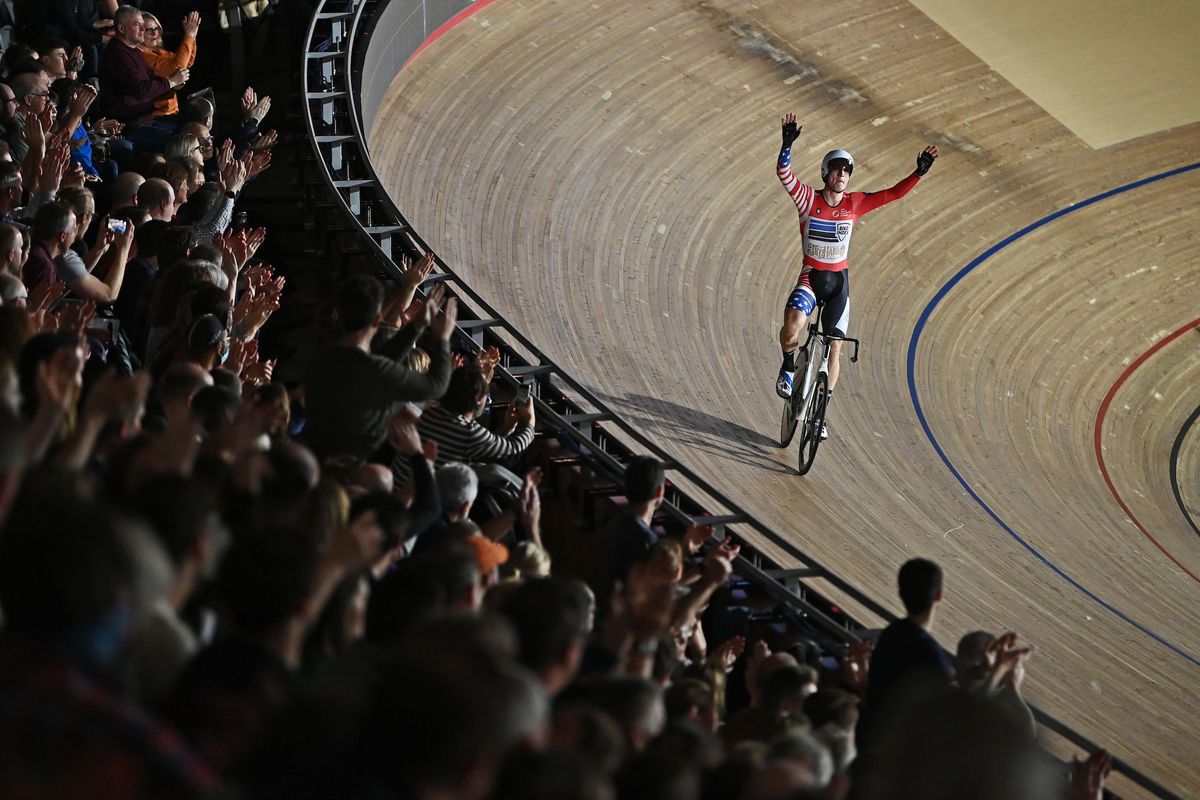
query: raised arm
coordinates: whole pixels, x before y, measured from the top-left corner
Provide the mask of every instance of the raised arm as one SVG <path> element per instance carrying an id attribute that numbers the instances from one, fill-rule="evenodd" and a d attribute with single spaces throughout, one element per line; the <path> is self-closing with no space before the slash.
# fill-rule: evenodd
<path id="1" fill-rule="evenodd" d="M 922 176 L 928 172 L 938 155 L 938 148 L 934 145 L 929 145 L 917 156 L 917 167 L 912 173 L 887 190 L 865 194 L 859 208 L 860 215 L 876 209 L 904 196 L 916 186 Z"/>
<path id="2" fill-rule="evenodd" d="M 802 126 L 797 125 L 795 115 L 789 112 L 781 119 L 782 131 L 782 143 L 777 162 L 777 176 L 798 210 L 801 216 L 806 215 L 811 206 L 814 194 L 812 187 L 799 183 L 791 167 L 791 146 L 802 130 Z"/>

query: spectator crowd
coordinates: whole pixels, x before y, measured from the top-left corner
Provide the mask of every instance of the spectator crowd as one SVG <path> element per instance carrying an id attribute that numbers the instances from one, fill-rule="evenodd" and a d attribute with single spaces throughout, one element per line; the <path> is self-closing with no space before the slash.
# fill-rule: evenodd
<path id="1" fill-rule="evenodd" d="M 214 22 L 165 0 L 124 7 L 102 0 L 17 0 L 0 65 L 0 798 L 150 797 L 770 800 L 774 798 L 1098 798 L 1111 761 L 1104 751 L 1067 769 L 1037 748 L 1037 727 L 1020 694 L 1031 649 L 1010 632 L 968 634 L 950 658 L 931 637 L 949 576 L 922 558 L 901 566 L 897 585 L 906 614 L 870 643 L 841 647 L 763 613 L 763 597 L 736 574 L 740 546 L 705 524 L 676 531 L 662 514 L 664 466 L 649 455 L 630 459 L 607 518 L 591 532 L 597 557 L 584 576 L 563 569 L 542 500 L 561 501 L 549 437 L 539 437 L 534 402 L 494 379 L 502 354 L 455 339 L 457 302 L 440 283 L 425 293 L 434 259 L 424 255 L 388 286 L 370 274 L 344 275 L 311 320 L 315 345 L 286 349 L 275 335 L 294 266 L 264 262 L 271 234 L 254 225 L 254 185 L 272 165 L 271 98 L 246 87 L 197 85 L 197 58 L 220 62 L 229 46 Z"/>

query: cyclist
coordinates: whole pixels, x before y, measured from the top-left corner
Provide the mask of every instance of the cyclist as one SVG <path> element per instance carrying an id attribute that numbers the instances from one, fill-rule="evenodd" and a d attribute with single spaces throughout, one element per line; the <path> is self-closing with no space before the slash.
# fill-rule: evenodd
<path id="1" fill-rule="evenodd" d="M 802 130 L 793 114 L 789 113 L 782 120 L 782 144 L 777 163 L 777 175 L 798 210 L 804 256 L 798 280 L 787 301 L 779 337 L 783 358 L 776 385 L 777 394 L 785 399 L 791 396 L 796 365 L 795 356 L 803 329 L 818 300 L 825 302 L 821 325 L 828 334 L 847 336 L 850 311 L 847 257 L 854 222 L 863 215 L 907 194 L 928 171 L 938 156 L 938 148 L 932 144 L 918 154 L 916 171 L 889 189 L 876 193 L 845 192 L 854 168 L 854 160 L 850 153 L 839 149 L 828 152 L 822 160 L 821 173 L 824 185 L 821 191 L 800 183 L 791 169 L 791 146 Z M 830 399 L 839 376 L 841 341 L 833 341 L 828 368 L 828 395 Z M 828 438 L 824 428 L 820 437 Z"/>

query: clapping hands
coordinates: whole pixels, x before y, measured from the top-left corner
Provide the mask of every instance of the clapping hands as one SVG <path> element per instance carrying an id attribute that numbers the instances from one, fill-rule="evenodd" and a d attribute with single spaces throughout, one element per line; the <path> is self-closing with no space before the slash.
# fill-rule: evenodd
<path id="1" fill-rule="evenodd" d="M 243 119 L 248 120 L 253 119 L 260 124 L 271 108 L 271 100 L 270 96 L 264 96 L 260 99 L 253 88 L 248 86 L 241 97 L 241 104 L 243 115 Z"/>
<path id="2" fill-rule="evenodd" d="M 1018 692 L 1025 676 L 1024 662 L 1032 654 L 1032 647 L 1019 645 L 1017 633 L 1007 632 L 993 641 L 986 650 L 985 655 L 990 668 L 987 685 L 989 691 L 995 691 L 1006 686 Z"/>

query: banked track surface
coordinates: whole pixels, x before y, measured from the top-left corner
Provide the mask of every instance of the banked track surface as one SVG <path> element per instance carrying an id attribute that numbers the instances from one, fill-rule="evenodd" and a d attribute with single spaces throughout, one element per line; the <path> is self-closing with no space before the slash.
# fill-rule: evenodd
<path id="1" fill-rule="evenodd" d="M 607 5 L 500 0 L 446 34 L 400 74 L 374 128 L 372 158 L 398 204 L 437 251 L 547 352 L 685 461 L 839 572 L 893 607 L 894 567 L 914 554 L 933 557 L 948 570 L 947 599 L 937 632 L 944 643 L 973 628 L 1016 629 L 1037 648 L 1028 687 L 1034 701 L 1185 796 L 1197 788 L 1197 586 L 1200 546 L 1171 492 L 1172 445 L 1195 407 L 1195 334 L 1180 336 L 1148 358 L 1116 389 L 1100 427 L 1101 452 L 1113 489 L 1103 479 L 1093 441 L 1102 400 L 1131 363 L 1195 317 L 1199 177 L 1188 172 L 1093 203 L 1020 237 L 961 278 L 931 312 L 913 357 L 913 387 L 931 431 L 962 479 L 957 481 L 921 429 L 905 380 L 907 349 L 923 309 L 966 264 L 1028 224 L 1104 192 L 1200 159 L 1195 126 L 1092 152 L 913 9 L 864 3 L 785 14 L 783 3 Z M 768 387 L 777 359 L 773 335 L 798 249 L 794 217 L 772 174 L 779 113 L 792 108 L 807 125 L 794 160 L 802 170 L 835 144 L 859 154 L 853 188 L 882 188 L 904 175 L 924 141 L 937 141 L 945 156 L 911 196 L 861 222 L 853 249 L 855 334 L 864 339 L 864 361 L 846 369 L 834 410 L 834 436 L 808 480 L 791 475 L 794 458 L 770 447 L 778 409 Z M 999 526 L 983 506 L 1085 591 L 1073 586 Z M 1182 493 L 1194 497 L 1194 473 L 1183 473 Z"/>

